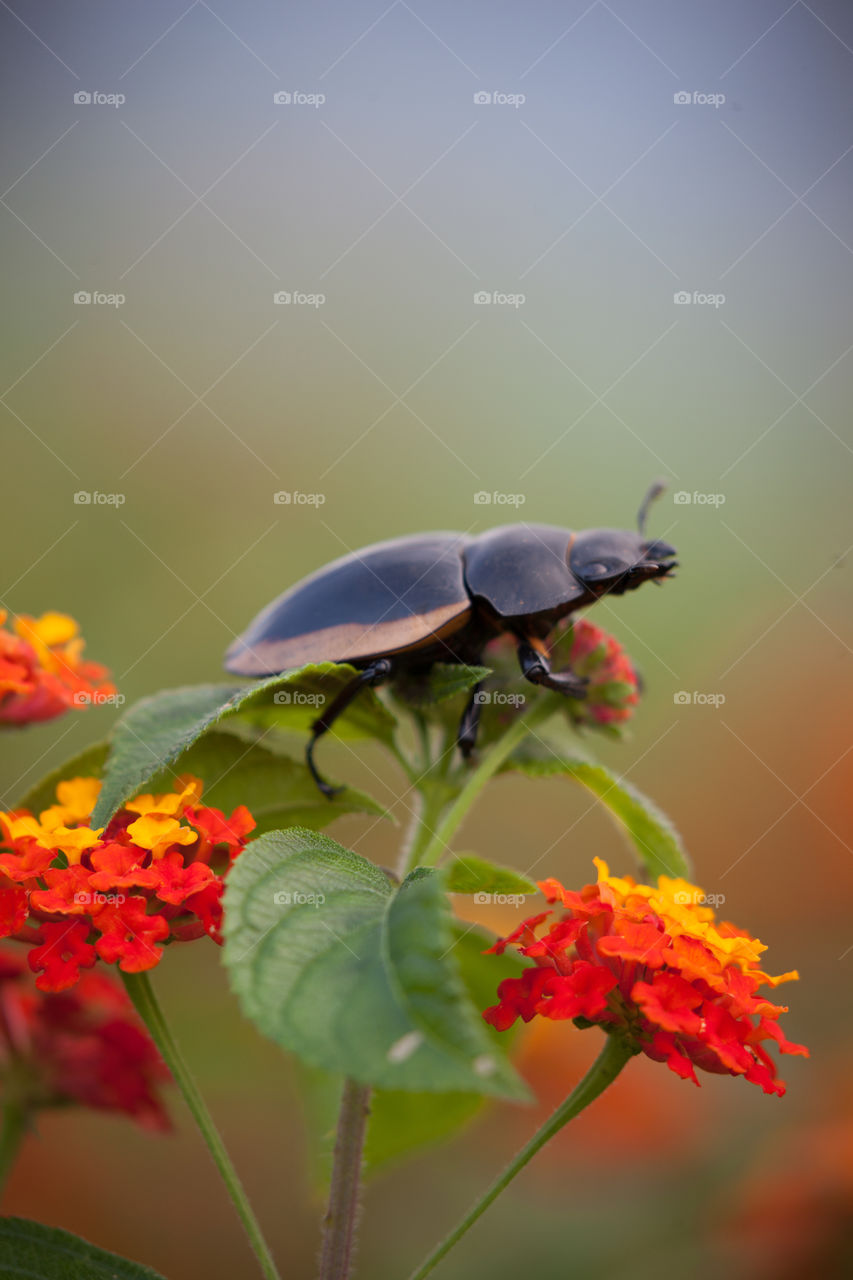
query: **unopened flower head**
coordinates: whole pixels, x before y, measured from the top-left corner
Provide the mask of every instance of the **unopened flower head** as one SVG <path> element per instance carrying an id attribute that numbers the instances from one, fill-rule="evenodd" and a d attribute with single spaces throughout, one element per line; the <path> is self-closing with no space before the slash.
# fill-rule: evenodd
<path id="1" fill-rule="evenodd" d="M 683 880 L 660 876 L 656 888 L 612 875 L 604 862 L 595 858 L 599 881 L 573 893 L 551 878 L 538 885 L 548 901 L 564 908 L 558 919 L 545 926 L 552 910 L 530 918 L 490 950 L 500 954 L 510 944 L 532 963 L 520 976 L 506 979 L 498 986 L 499 1003 L 484 1012 L 485 1020 L 499 1030 L 506 1030 L 520 1017 L 527 1022 L 537 1015 L 555 1020 L 576 1019 L 583 1026 L 598 1024 L 607 1032 L 626 1037 L 636 1050 L 665 1063 L 678 1075 L 699 1084 L 695 1070 L 742 1076 L 768 1093 L 785 1094 L 766 1044 L 773 1041 L 781 1052 L 809 1056 L 806 1047 L 788 1042 L 777 1023 L 785 1010 L 757 993 L 762 984 L 773 987 L 799 976 L 794 972 L 773 978 L 758 967 L 764 944 L 733 925 L 717 920 L 702 891 Z"/>
<path id="2" fill-rule="evenodd" d="M 630 719 L 639 700 L 638 678 L 630 659 L 615 639 L 585 618 L 573 622 L 571 639 L 570 666 L 576 674 L 589 680 L 584 700 L 571 700 L 569 704 L 572 717 L 576 722 L 600 726 L 615 725 Z"/>
<path id="3" fill-rule="evenodd" d="M 138 796 L 126 803 L 104 830 L 87 825 L 101 786 L 97 779 L 77 777 L 58 784 L 57 803 L 35 815 L 23 810 L 0 814 L 0 937 L 13 937 L 30 945 L 29 962 L 41 990 L 59 992 L 77 983 L 81 969 L 89 969 L 100 959 L 127 972 L 141 972 L 159 964 L 164 943 L 208 936 L 221 943 L 223 879 L 256 823 L 246 807 L 240 805 L 228 818 L 218 809 L 199 806 L 203 785 L 197 777 L 180 777 L 175 793 Z"/>
<path id="4" fill-rule="evenodd" d="M 75 620 L 61 613 L 49 612 L 38 618 L 21 615 L 14 619 L 11 631 L 5 628 L 7 613 L 0 610 L 0 725 L 22 726 L 30 723 L 51 720 L 74 708 L 83 708 L 94 701 L 107 701 L 116 698 L 115 686 L 109 681 L 107 668 L 82 658 L 84 643 Z"/>

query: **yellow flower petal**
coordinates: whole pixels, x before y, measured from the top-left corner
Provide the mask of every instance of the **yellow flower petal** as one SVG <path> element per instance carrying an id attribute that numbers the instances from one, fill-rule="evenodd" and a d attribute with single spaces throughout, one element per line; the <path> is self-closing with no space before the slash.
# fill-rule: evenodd
<path id="1" fill-rule="evenodd" d="M 95 830 L 83 827 L 70 828 L 60 827 L 47 834 L 47 839 L 44 843 L 47 848 L 61 850 L 67 857 L 69 864 L 73 865 L 79 863 L 84 852 L 100 843 L 100 837 L 104 828 Z"/>
<path id="2" fill-rule="evenodd" d="M 142 815 L 155 814 L 180 816 L 188 805 L 195 805 L 201 797 L 203 786 L 201 780 L 190 775 L 185 775 L 177 779 L 181 791 L 157 795 L 147 794 L 138 795 L 123 806 L 129 811 Z"/>
<path id="3" fill-rule="evenodd" d="M 159 813 L 146 813 L 128 826 L 128 833 L 135 844 L 151 851 L 154 858 L 161 857 L 172 844 L 189 845 L 197 839 L 197 833 L 190 828 L 182 826 L 175 818 Z"/>
<path id="4" fill-rule="evenodd" d="M 64 780 L 58 784 L 56 791 L 59 804 L 53 808 L 63 808 L 74 822 L 83 822 L 91 815 L 101 789 L 101 781 L 91 777 L 76 777 L 76 778 Z"/>
<path id="5" fill-rule="evenodd" d="M 14 626 L 17 634 L 28 642 L 53 647 L 67 643 L 77 636 L 79 627 L 75 620 L 69 616 L 58 612 L 46 612 L 38 618 L 22 615 L 16 619 Z"/>

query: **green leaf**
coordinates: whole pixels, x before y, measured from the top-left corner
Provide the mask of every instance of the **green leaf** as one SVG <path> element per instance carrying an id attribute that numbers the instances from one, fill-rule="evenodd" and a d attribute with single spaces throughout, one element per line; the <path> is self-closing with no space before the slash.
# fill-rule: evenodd
<path id="1" fill-rule="evenodd" d="M 508 770 L 518 770 L 535 777 L 562 775 L 570 777 L 584 785 L 605 807 L 618 826 L 633 845 L 643 871 L 650 876 L 690 877 L 691 871 L 688 856 L 673 824 L 651 800 L 634 787 L 588 756 L 552 747 L 541 740 L 523 742 L 504 767 Z"/>
<path id="2" fill-rule="evenodd" d="M 410 1091 L 465 1091 L 518 1098 L 527 1096 L 525 1086 L 495 1048 L 478 1010 L 467 997 L 455 955 L 451 916 L 440 873 L 417 871 L 397 889 L 377 866 L 320 834 L 296 828 L 267 834 L 252 842 L 234 866 L 226 891 L 226 941 L 224 959 L 244 1012 L 266 1036 L 308 1063 L 384 1088 Z"/>
<path id="3" fill-rule="evenodd" d="M 468 692 L 476 685 L 484 681 L 492 673 L 489 667 L 437 663 L 432 666 L 427 674 L 419 676 L 406 672 L 394 681 L 393 692 L 396 699 L 408 707 L 423 709 L 433 707 L 447 700 Z"/>
<path id="4" fill-rule="evenodd" d="M 257 717 L 256 723 L 303 728 L 319 715 L 318 704 L 292 701 L 298 691 L 311 698 L 333 698 L 356 673 L 354 668 L 327 663 L 305 667 L 249 685 L 199 685 L 164 691 L 135 703 L 118 721 L 111 739 L 111 751 L 104 772 L 102 789 L 91 823 L 103 827 L 126 799 L 140 792 L 154 775 L 175 762 L 204 732 L 231 716 Z M 351 710 L 340 718 L 361 734 L 371 733 L 389 742 L 395 721 L 370 690 L 361 692 Z M 275 703 L 276 694 L 289 697 L 290 701 Z"/>
<path id="5" fill-rule="evenodd" d="M 251 698 L 242 701 L 236 712 L 241 720 L 264 729 L 273 728 L 299 733 L 307 732 L 318 717 L 359 673 L 349 664 L 324 663 L 311 664 L 260 683 Z M 376 738 L 390 747 L 396 725 L 395 718 L 373 689 L 364 688 L 336 720 L 332 734 L 345 739 Z"/>
<path id="6" fill-rule="evenodd" d="M 188 773 L 201 778 L 205 783 L 203 802 L 229 813 L 241 803 L 247 806 L 257 822 L 253 838 L 267 831 L 293 825 L 321 829 L 343 814 L 357 812 L 389 817 L 389 813 L 368 795 L 349 787 L 329 799 L 320 793 L 307 767 L 303 762 L 269 751 L 259 742 L 247 744 L 235 736 L 214 730 L 206 733 L 176 759 L 172 767 L 150 779 L 146 786 L 154 793 L 171 790 L 175 774 Z"/>
<path id="7" fill-rule="evenodd" d="M 56 803 L 56 787 L 61 781 L 77 777 L 99 777 L 109 750 L 109 743 L 105 741 L 88 747 L 48 774 L 32 787 L 17 802 L 14 808 L 25 808 L 36 815 L 45 809 Z"/>
<path id="8" fill-rule="evenodd" d="M 365 1145 L 365 1170 L 370 1175 L 425 1148 L 447 1140 L 462 1130 L 489 1102 L 482 1094 L 459 1092 L 418 1092 L 394 1091 L 380 1088 L 373 1091 L 370 1104 L 371 1114 Z M 336 1122 L 342 1077 L 300 1064 L 297 1075 L 309 1128 L 314 1181 L 322 1190 L 327 1186 L 331 1171 Z M 478 1011 L 495 1002 L 497 986 L 505 977 L 516 976 L 525 966 L 522 958 L 511 948 L 501 956 L 482 954 L 496 938 L 479 927 L 457 922 L 452 929 L 457 940 L 455 951 L 464 985 Z M 507 1057 L 517 1039 L 519 1026 L 501 1034 L 487 1027 L 497 1052 Z"/>
<path id="9" fill-rule="evenodd" d="M 0 1220 L 0 1280 L 72 1280 L 164 1280 L 161 1275 L 150 1268 L 101 1249 L 66 1231 L 21 1218 L 6 1217 Z"/>
<path id="10" fill-rule="evenodd" d="M 529 895 L 537 892 L 536 885 L 526 877 L 508 868 L 494 864 L 473 854 L 455 854 L 454 859 L 445 869 L 445 887 L 449 893 L 500 895 Z"/>

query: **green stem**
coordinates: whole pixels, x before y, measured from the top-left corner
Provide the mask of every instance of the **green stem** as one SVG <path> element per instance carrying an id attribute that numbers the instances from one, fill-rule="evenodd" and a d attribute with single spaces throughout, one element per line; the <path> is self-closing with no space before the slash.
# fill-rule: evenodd
<path id="1" fill-rule="evenodd" d="M 280 1280 L 279 1274 L 243 1187 L 229 1157 L 220 1135 L 167 1024 L 146 972 L 126 973 L 120 971 L 126 990 L 178 1086 L 206 1144 L 244 1228 L 264 1276 L 269 1280 Z"/>
<path id="2" fill-rule="evenodd" d="M 370 1087 L 361 1085 L 350 1079 L 345 1079 L 341 1099 L 328 1208 L 323 1224 L 323 1236 L 320 1271 L 320 1280 L 346 1280 L 349 1275 L 358 1210 L 363 1147 L 367 1120 L 369 1113 Z"/>
<path id="3" fill-rule="evenodd" d="M 570 1120 L 579 1113 L 604 1091 L 616 1078 L 635 1051 L 627 1041 L 614 1034 L 608 1034 L 604 1047 L 596 1060 L 576 1088 L 513 1159 L 500 1176 L 460 1223 L 440 1244 L 411 1276 L 409 1280 L 423 1280 L 468 1231 L 500 1194 L 543 1146 Z"/>
<path id="4" fill-rule="evenodd" d="M 0 1192 L 4 1187 L 9 1175 L 16 1161 L 24 1137 L 28 1128 L 28 1116 L 26 1107 L 19 1101 L 11 1097 L 3 1106 L 2 1131 L 0 1131 Z"/>
<path id="5" fill-rule="evenodd" d="M 420 865 L 429 866 L 434 865 L 446 851 L 452 838 L 469 810 L 493 775 L 497 772 L 524 738 L 553 714 L 557 708 L 555 699 L 545 696 L 536 701 L 529 711 L 517 719 L 514 723 L 484 756 L 481 762 L 471 774 L 455 801 L 445 815 L 433 837 L 421 854 Z"/>

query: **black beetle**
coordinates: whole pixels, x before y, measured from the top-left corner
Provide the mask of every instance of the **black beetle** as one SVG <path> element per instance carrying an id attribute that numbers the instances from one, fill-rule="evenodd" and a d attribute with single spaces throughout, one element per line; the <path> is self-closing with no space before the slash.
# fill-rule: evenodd
<path id="1" fill-rule="evenodd" d="M 644 500 L 638 516 L 638 533 L 609 528 L 577 532 L 546 525 L 509 525 L 472 537 L 450 532 L 415 535 L 380 543 L 343 557 L 291 587 L 264 609 L 226 652 L 226 670 L 252 678 L 278 674 L 309 662 L 348 662 L 360 671 L 313 724 L 305 759 L 321 792 L 331 796 L 335 790 L 318 774 L 313 757 L 314 746 L 363 687 L 377 685 L 400 670 L 427 670 L 436 662 L 477 665 L 487 643 L 503 632 L 516 637 L 521 671 L 527 680 L 573 697 L 583 697 L 585 682 L 568 670 L 552 674 L 546 637 L 560 619 L 606 594 L 622 594 L 648 580 L 666 578 L 676 566 L 675 549 L 664 542 L 645 540 L 647 508 L 664 487 L 655 483 Z M 467 757 L 476 743 L 480 705 L 475 687 L 459 725 L 458 744 Z"/>

